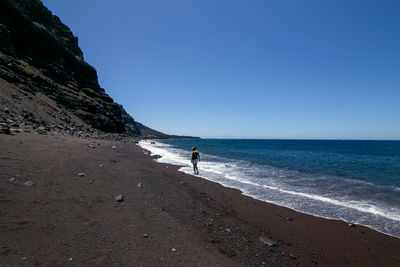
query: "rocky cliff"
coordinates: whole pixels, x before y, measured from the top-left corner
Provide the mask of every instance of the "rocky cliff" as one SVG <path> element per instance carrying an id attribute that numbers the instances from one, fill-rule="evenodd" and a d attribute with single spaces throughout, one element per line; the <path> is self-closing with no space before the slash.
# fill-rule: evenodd
<path id="1" fill-rule="evenodd" d="M 29 117 L 32 123 L 52 124 L 62 123 L 67 124 L 71 122 L 105 132 L 118 133 L 141 134 L 133 118 L 101 88 L 98 82 L 96 70 L 84 61 L 82 52 L 78 46 L 78 38 L 55 16 L 38 0 L 0 0 L 0 73 L 2 93 L 2 103 L 5 107 L 7 114 L 14 114 L 14 117 L 21 118 Z M 15 105 L 18 101 L 22 105 Z M 6 105 L 13 106 L 8 109 Z"/>

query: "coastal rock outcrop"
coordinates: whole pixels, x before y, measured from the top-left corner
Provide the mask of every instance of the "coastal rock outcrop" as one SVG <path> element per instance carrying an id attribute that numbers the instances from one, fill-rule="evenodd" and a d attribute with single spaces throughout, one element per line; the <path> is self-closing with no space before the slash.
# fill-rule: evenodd
<path id="1" fill-rule="evenodd" d="M 121 133 L 126 132 L 130 134 L 141 135 L 133 118 L 101 88 L 98 82 L 96 70 L 90 65 L 84 61 L 83 54 L 78 45 L 78 38 L 55 16 L 38 0 L 5 0 L 0 2 L 0 78 L 13 85 L 28 96 L 48 107 L 49 111 L 55 113 L 55 117 L 62 117 L 62 113 L 67 112 L 69 116 L 76 117 L 89 126 L 104 132 Z M 37 115 L 31 112 L 33 118 Z"/>

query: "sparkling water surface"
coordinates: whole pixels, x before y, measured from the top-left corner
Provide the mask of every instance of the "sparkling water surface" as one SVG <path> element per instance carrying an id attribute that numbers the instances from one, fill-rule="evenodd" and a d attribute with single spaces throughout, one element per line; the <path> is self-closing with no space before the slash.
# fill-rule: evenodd
<path id="1" fill-rule="evenodd" d="M 265 140 L 221 139 L 169 139 L 157 141 L 155 145 L 148 141 L 141 141 L 140 146 L 162 157 L 156 161 L 183 166 L 179 169 L 186 173 L 193 173 L 192 167 L 190 163 L 191 147 L 195 145 L 201 153 L 201 161 L 199 165 L 200 176 L 223 185 L 239 189 L 245 194 L 264 201 L 291 208 L 298 211 L 322 217 L 342 220 L 367 226 L 384 233 L 395 236 L 400 238 L 400 141 L 300 140 Z"/>

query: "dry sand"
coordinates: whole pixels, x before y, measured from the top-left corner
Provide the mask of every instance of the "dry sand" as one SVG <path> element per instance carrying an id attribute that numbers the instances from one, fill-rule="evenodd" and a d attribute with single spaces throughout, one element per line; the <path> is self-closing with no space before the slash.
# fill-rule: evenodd
<path id="1" fill-rule="evenodd" d="M 176 166 L 157 163 L 138 146 L 131 143 L 79 138 L 57 134 L 41 135 L 34 133 L 21 133 L 14 135 L 0 135 L 0 265 L 5 266 L 263 266 L 400 266 L 400 239 L 382 234 L 362 226 L 350 227 L 344 222 L 313 217 L 244 196 L 240 192 L 200 178 L 178 172 Z M 260 235 L 274 240 L 278 245 L 270 248 L 259 240 Z M 117 203 L 113 197 L 122 194 L 125 200 Z M 35 185 L 25 185 L 29 180 Z"/>

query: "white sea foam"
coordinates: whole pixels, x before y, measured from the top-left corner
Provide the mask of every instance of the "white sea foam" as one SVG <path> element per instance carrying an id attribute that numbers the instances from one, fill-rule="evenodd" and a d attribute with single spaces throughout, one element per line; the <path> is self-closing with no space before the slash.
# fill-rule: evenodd
<path id="1" fill-rule="evenodd" d="M 200 172 L 200 177 L 231 187 L 241 190 L 244 194 L 264 201 L 291 208 L 298 211 L 326 218 L 339 219 L 354 223 L 362 224 L 385 233 L 400 237 L 400 230 L 398 226 L 400 222 L 400 207 L 377 202 L 372 199 L 364 198 L 351 198 L 347 192 L 336 192 L 338 186 L 351 188 L 356 185 L 370 187 L 374 185 L 367 182 L 334 177 L 319 176 L 319 177 L 302 174 L 295 170 L 279 169 L 269 166 L 260 166 L 243 161 L 231 160 L 209 155 L 202 153 L 202 160 L 199 164 Z M 157 161 L 181 166 L 180 171 L 190 174 L 194 173 L 190 161 L 190 151 L 185 151 L 157 141 L 154 145 L 147 141 L 142 141 L 138 144 L 143 148 L 150 151 L 152 155 L 162 156 Z M 320 191 L 321 183 L 326 183 L 328 188 L 324 191 Z M 394 192 L 399 188 L 393 188 Z"/>

